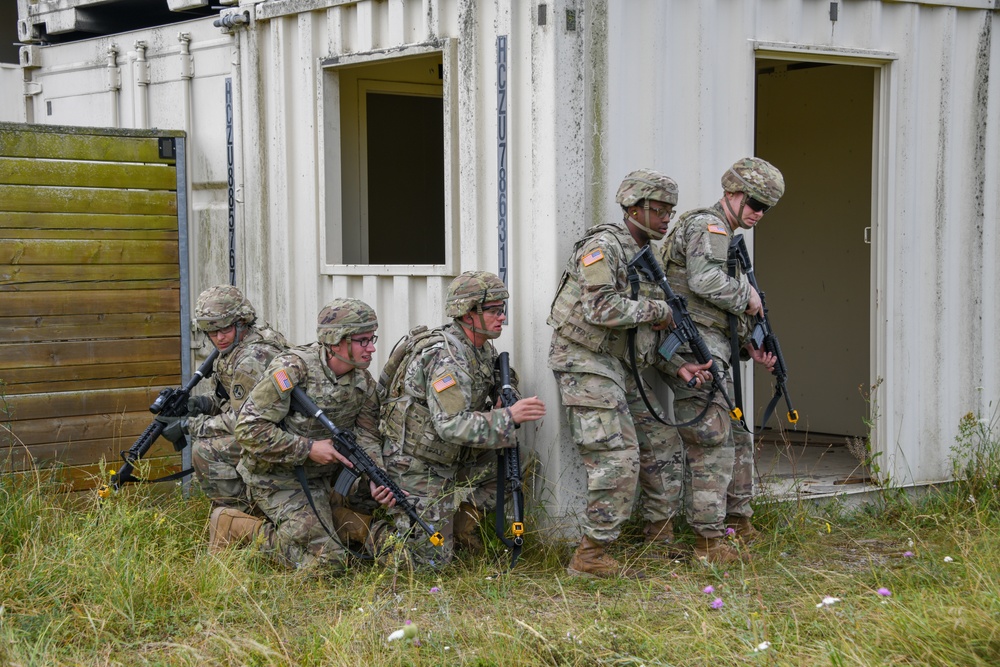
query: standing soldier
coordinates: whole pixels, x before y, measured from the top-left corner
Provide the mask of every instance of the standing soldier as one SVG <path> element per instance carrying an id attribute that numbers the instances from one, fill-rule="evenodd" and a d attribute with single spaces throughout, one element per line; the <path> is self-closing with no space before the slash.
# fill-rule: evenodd
<path id="1" fill-rule="evenodd" d="M 685 212 L 671 230 L 661 250 L 667 280 L 676 293 L 686 297 L 688 309 L 711 354 L 726 376 L 729 395 L 733 395 L 731 364 L 739 362 L 740 348 L 749 332 L 746 318 L 762 312 L 761 299 L 744 275 L 730 275 L 727 268 L 730 244 L 736 228 L 752 229 L 770 207 L 775 205 L 784 192 L 783 176 L 775 167 L 760 158 L 750 157 L 737 161 L 722 177 L 723 196 L 713 207 Z M 710 399 L 712 404 L 699 422 L 678 428 L 686 449 L 686 516 L 696 535 L 695 556 L 722 564 L 739 559 L 739 553 L 722 538 L 727 526 L 734 529 L 738 538 L 747 541 L 757 534 L 750 521 L 753 474 L 753 437 L 740 425 L 732 422 L 719 392 L 712 393 L 709 386 L 690 388 L 676 378 L 672 370 L 691 353 L 685 345 L 673 359 L 659 365 L 674 394 L 674 415 L 679 422 L 696 420 Z M 746 344 L 743 348 L 751 359 L 771 369 L 775 362 L 773 355 Z"/>
<path id="2" fill-rule="evenodd" d="M 412 553 L 422 563 L 434 565 L 450 562 L 456 544 L 474 553 L 483 549 L 478 529 L 486 510 L 496 502 L 496 449 L 516 446 L 515 425 L 543 418 L 546 406 L 538 397 L 526 397 L 507 407 L 495 403 L 496 390 L 495 367 L 497 353 L 490 341 L 500 336 L 506 317 L 508 290 L 497 275 L 483 271 L 468 271 L 453 280 L 448 289 L 445 313 L 454 322 L 432 330 L 418 326 L 395 348 L 381 374 L 379 384 L 384 393 L 380 425 L 387 471 L 420 507 L 423 518 L 445 537 L 443 549 L 433 548 L 424 540 L 411 539 Z M 409 524 L 405 513 L 396 512 L 397 529 L 405 531 Z"/>
<path id="3" fill-rule="evenodd" d="M 367 370 L 375 350 L 377 319 L 374 310 L 359 299 L 335 299 L 318 313 L 317 342 L 288 350 L 274 358 L 260 381 L 254 386 L 237 420 L 236 435 L 244 451 L 238 467 L 253 503 L 266 520 L 245 515 L 227 517 L 217 528 L 219 543 L 242 542 L 262 531 L 262 550 L 287 566 L 306 567 L 322 564 L 338 571 L 344 568 L 346 534 L 335 537 L 330 531 L 344 532 L 345 517 L 332 501 L 332 486 L 340 464 L 350 465 L 335 447 L 326 428 L 314 417 L 291 410 L 292 389 L 300 386 L 339 428 L 354 431 L 359 444 L 377 464 L 381 459 L 377 423 L 379 406 L 375 381 Z M 390 491 L 369 483 L 372 497 L 388 506 L 395 504 Z M 354 526 L 354 530 L 368 530 L 366 526 Z M 299 482 L 299 471 L 306 484 Z"/>
<path id="4" fill-rule="evenodd" d="M 238 288 L 226 284 L 205 289 L 198 297 L 195 308 L 195 319 L 198 327 L 219 351 L 211 377 L 214 388 L 208 394 L 193 396 L 188 401 L 188 415 L 180 421 L 190 437 L 195 474 L 203 491 L 212 500 L 213 515 L 226 507 L 246 511 L 250 507 L 245 486 L 237 470 L 241 450 L 234 433 L 236 417 L 250 391 L 274 356 L 289 347 L 285 338 L 256 317 L 255 309 Z"/>
<path id="5" fill-rule="evenodd" d="M 634 294 L 630 288 L 628 261 L 651 240 L 663 238 L 678 198 L 678 186 L 673 179 L 652 170 L 639 170 L 626 175 L 615 197 L 623 212 L 623 220 L 592 227 L 575 246 L 561 279 L 547 323 L 554 328 L 548 363 L 556 376 L 572 436 L 582 457 L 587 475 L 587 508 L 583 523 L 583 537 L 569 564 L 569 574 L 604 577 L 636 574 L 605 553 L 605 546 L 618 538 L 623 523 L 630 517 L 635 503 L 637 482 L 644 493 L 645 541 L 673 543 L 673 516 L 680 511 L 682 494 L 682 449 L 675 430 L 658 423 L 640 397 L 637 374 L 652 363 L 658 331 L 672 324 L 671 310 L 654 283 L 643 280 Z M 634 331 L 636 369 L 630 363 L 629 332 Z M 646 392 L 652 402 L 656 400 L 647 385 Z M 637 427 L 646 438 L 640 442 Z"/>

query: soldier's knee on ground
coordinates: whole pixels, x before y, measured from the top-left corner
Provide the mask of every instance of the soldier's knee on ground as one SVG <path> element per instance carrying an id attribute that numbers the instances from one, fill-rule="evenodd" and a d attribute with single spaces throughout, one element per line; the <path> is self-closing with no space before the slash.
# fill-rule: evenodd
<path id="1" fill-rule="evenodd" d="M 346 544 L 348 542 L 365 543 L 369 535 L 369 530 L 372 520 L 370 515 L 360 513 L 345 507 L 334 506 L 332 510 L 334 522 L 334 528 L 340 540 Z"/>

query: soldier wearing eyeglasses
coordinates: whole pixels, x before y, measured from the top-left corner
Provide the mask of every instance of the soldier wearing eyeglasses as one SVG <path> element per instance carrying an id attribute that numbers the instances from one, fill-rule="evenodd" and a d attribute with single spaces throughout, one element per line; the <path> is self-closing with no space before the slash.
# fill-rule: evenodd
<path id="1" fill-rule="evenodd" d="M 284 565 L 299 568 L 323 565 L 336 572 L 344 567 L 348 540 L 364 540 L 371 517 L 343 506 L 331 491 L 341 465 L 350 465 L 335 447 L 326 428 L 315 418 L 292 409 L 292 390 L 300 386 L 336 426 L 354 433 L 359 444 L 377 464 L 381 464 L 381 445 L 378 429 L 379 402 L 375 382 L 368 369 L 375 351 L 377 316 L 371 307 L 358 299 L 336 298 L 319 312 L 316 343 L 290 349 L 275 357 L 253 389 L 239 414 L 235 430 L 243 452 L 238 468 L 258 512 L 258 516 L 224 514 L 212 526 L 213 543 L 243 542 L 258 535 L 262 550 Z M 371 498 L 391 508 L 394 503 L 390 491 L 367 482 Z M 297 468 L 306 482 L 300 480 Z"/>
<path id="2" fill-rule="evenodd" d="M 515 429 L 518 424 L 538 420 L 545 415 L 545 404 L 536 397 L 522 398 L 510 406 L 497 402 L 496 351 L 491 341 L 500 336 L 506 317 L 508 289 L 497 275 L 484 271 L 463 272 L 451 282 L 447 292 L 445 314 L 453 321 L 436 329 L 418 327 L 396 345 L 379 378 L 380 391 L 384 391 L 380 422 L 386 469 L 417 504 L 423 518 L 444 536 L 443 548 L 432 547 L 423 536 L 411 532 L 410 551 L 419 564 L 437 566 L 450 561 L 456 545 L 474 553 L 484 549 L 478 529 L 486 511 L 496 505 L 496 449 L 516 446 Z M 388 553 L 387 531 L 379 534 L 372 530 L 377 551 Z M 410 525 L 406 514 L 396 511 L 396 526 L 403 535 Z"/>
<path id="3" fill-rule="evenodd" d="M 761 298 L 744 275 L 728 270 L 729 247 L 737 229 L 752 230 L 784 193 L 784 178 L 778 169 L 763 159 L 751 156 L 735 162 L 722 176 L 723 197 L 711 207 L 684 212 L 669 232 L 661 248 L 661 262 L 673 291 L 686 297 L 688 309 L 717 364 L 726 374 L 729 396 L 733 395 L 731 365 L 739 362 L 740 351 L 770 370 L 776 361 L 772 355 L 745 343 L 750 330 L 747 318 L 762 312 Z M 739 424 L 731 421 L 722 395 L 717 391 L 703 418 L 697 420 L 712 395 L 710 384 L 691 388 L 677 378 L 675 368 L 692 358 L 686 345 L 670 360 L 657 363 L 674 394 L 674 411 L 677 422 L 698 421 L 678 428 L 686 449 L 685 502 L 688 523 L 696 534 L 695 556 L 722 564 L 740 559 L 741 555 L 725 538 L 726 529 L 730 527 L 740 541 L 748 541 L 758 534 L 750 521 L 753 474 L 753 437 Z M 734 339 L 739 349 L 733 349 Z"/>

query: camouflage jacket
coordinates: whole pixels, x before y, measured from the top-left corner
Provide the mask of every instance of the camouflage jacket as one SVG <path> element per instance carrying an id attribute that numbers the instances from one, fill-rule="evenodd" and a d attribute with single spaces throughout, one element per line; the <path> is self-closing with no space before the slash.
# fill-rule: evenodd
<path id="1" fill-rule="evenodd" d="M 192 417 L 188 420 L 188 433 L 194 437 L 211 437 L 228 434 L 232 436 L 236 417 L 252 388 L 262 376 L 274 356 L 288 348 L 288 343 L 282 334 L 269 327 L 265 321 L 259 326 L 251 326 L 237 345 L 226 354 L 218 357 L 214 364 L 209 396 L 213 399 L 213 409 L 209 414 Z"/>
<path id="2" fill-rule="evenodd" d="M 493 409 L 496 383 L 494 368 L 497 354 L 491 343 L 476 349 L 459 325 L 452 323 L 426 333 L 432 337 L 430 344 L 414 351 L 399 367 L 393 378 L 387 378 L 383 400 L 380 425 L 384 435 L 383 452 L 386 458 L 401 454 L 416 457 L 435 465 L 449 467 L 463 455 L 463 447 L 489 449 L 512 446 L 516 443 L 515 424 L 508 408 Z"/>
<path id="3" fill-rule="evenodd" d="M 686 297 L 689 312 L 712 355 L 728 366 L 731 353 L 728 314 L 736 315 L 739 328 L 738 336 L 742 342 L 749 330 L 744 312 L 749 302 L 751 288 L 746 277 L 739 272 L 731 278 L 727 267 L 729 248 L 734 233 L 727 221 L 721 202 L 712 207 L 685 212 L 670 230 L 660 251 L 660 258 L 670 285 L 675 292 Z M 689 347 L 683 346 L 679 351 L 688 357 Z"/>
<path id="4" fill-rule="evenodd" d="M 627 263 L 641 250 L 623 223 L 596 225 L 576 244 L 563 273 L 547 322 L 554 330 L 548 358 L 548 366 L 555 371 L 594 374 L 609 378 L 624 389 L 624 377 L 628 370 L 627 330 L 636 328 L 636 359 L 640 371 L 653 363 L 657 337 L 651 325 L 662 320 L 671 321 L 671 312 L 658 286 L 644 279 L 640 283 L 638 300 L 631 299 Z"/>
<path id="5" fill-rule="evenodd" d="M 308 479 L 336 473 L 339 464 L 318 465 L 308 458 L 312 440 L 329 439 L 331 435 L 316 418 L 291 410 L 291 394 L 294 387 L 302 387 L 338 428 L 352 431 L 363 449 L 381 466 L 381 444 L 377 428 L 379 407 L 375 381 L 366 369 L 354 369 L 338 378 L 328 367 L 326 349 L 318 343 L 291 349 L 275 357 L 262 378 L 253 388 L 238 417 L 235 432 L 244 451 L 238 469 L 248 485 L 274 489 L 298 488 L 294 471 L 296 466 L 303 465 Z"/>

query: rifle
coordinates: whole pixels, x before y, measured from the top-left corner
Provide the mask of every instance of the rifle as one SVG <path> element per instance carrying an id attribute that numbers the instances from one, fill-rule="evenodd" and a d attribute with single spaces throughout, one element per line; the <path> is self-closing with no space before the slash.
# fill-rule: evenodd
<path id="1" fill-rule="evenodd" d="M 520 555 L 523 543 L 524 525 L 524 501 L 522 484 L 521 461 L 519 447 L 497 449 L 498 465 L 497 505 L 495 512 L 495 532 L 499 539 L 510 549 L 512 554 L 510 567 L 513 568 Z M 496 365 L 500 379 L 500 388 L 499 395 L 504 407 L 509 407 L 520 399 L 511 385 L 509 352 L 502 352 L 497 356 Z M 507 538 L 504 525 L 505 519 L 504 503 L 508 488 L 511 495 L 513 520 L 510 528 L 513 539 Z"/>
<path id="2" fill-rule="evenodd" d="M 428 534 L 430 542 L 436 546 L 443 546 L 443 536 L 421 518 L 416 509 L 416 505 L 389 476 L 387 472 L 378 466 L 357 442 L 355 435 L 351 431 L 338 428 L 305 392 L 301 387 L 295 387 L 292 391 L 292 408 L 316 419 L 331 433 L 333 442 L 338 452 L 350 461 L 354 468 L 343 467 L 334 487 L 335 491 L 344 496 L 349 495 L 354 482 L 364 473 L 374 484 L 389 489 L 396 501 L 396 505 L 405 511 L 409 517 L 412 525 L 416 523 Z"/>
<path id="3" fill-rule="evenodd" d="M 788 370 L 777 338 L 769 321 L 764 292 L 759 288 L 743 236 L 738 234 L 730 245 L 730 255 L 739 265 L 751 285 L 758 293 L 761 299 L 763 315 L 756 315 L 754 328 L 751 334 L 751 343 L 754 349 L 763 349 L 776 357 L 776 362 L 772 372 L 776 379 L 775 393 L 765 411 L 761 427 L 767 423 L 780 397 L 784 396 L 788 410 L 787 419 L 792 424 L 796 424 L 799 418 L 798 412 L 793 407 L 788 394 L 787 386 Z"/>
<path id="4" fill-rule="evenodd" d="M 134 482 L 160 482 L 178 479 L 191 473 L 191 469 L 153 480 L 142 480 L 131 475 L 135 465 L 141 457 L 145 455 L 165 428 L 165 423 L 155 418 L 128 450 L 120 453 L 124 463 L 121 469 L 111 477 L 112 486 L 116 491 L 123 483 Z M 212 366 L 219 353 L 216 348 L 199 367 L 185 385 L 179 388 L 163 388 L 149 409 L 151 413 L 164 417 L 182 417 L 188 413 L 187 403 L 193 388 L 205 377 L 212 372 Z M 175 450 L 180 451 L 185 446 L 174 444 Z M 106 496 L 106 489 L 102 488 L 99 493 Z"/>
<path id="5" fill-rule="evenodd" d="M 629 261 L 628 266 L 639 271 L 661 288 L 671 309 L 675 328 L 660 347 L 658 353 L 666 359 L 670 359 L 680 346 L 687 343 L 699 364 L 711 362 L 710 371 L 713 378 L 714 391 L 719 391 L 725 401 L 732 419 L 739 422 L 742 418 L 742 412 L 739 407 L 735 406 L 726 389 L 725 380 L 717 364 L 714 360 L 687 309 L 685 298 L 673 292 L 667 281 L 664 273 L 654 256 L 651 247 L 647 244 Z M 693 378 L 688 384 L 689 388 L 696 385 Z"/>

